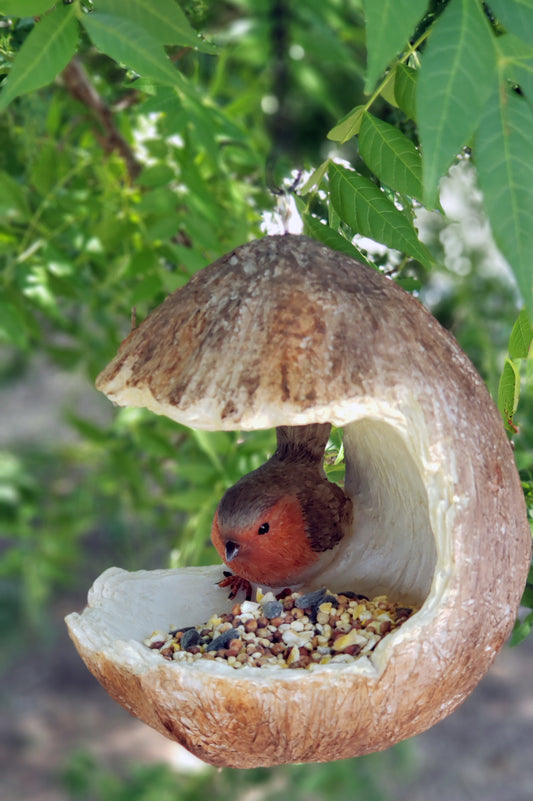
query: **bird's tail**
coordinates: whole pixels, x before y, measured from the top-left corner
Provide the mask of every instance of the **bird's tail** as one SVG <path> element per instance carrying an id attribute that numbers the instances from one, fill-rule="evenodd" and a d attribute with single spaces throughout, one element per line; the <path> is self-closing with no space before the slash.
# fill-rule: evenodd
<path id="1" fill-rule="evenodd" d="M 275 457 L 281 461 L 304 461 L 308 463 L 322 463 L 331 428 L 331 423 L 324 423 L 295 426 L 281 426 L 276 428 L 277 438 L 277 446 Z"/>

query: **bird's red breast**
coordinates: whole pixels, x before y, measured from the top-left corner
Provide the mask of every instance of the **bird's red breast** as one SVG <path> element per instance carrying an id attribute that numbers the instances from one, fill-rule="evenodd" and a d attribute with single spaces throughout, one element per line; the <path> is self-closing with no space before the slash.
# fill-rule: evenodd
<path id="1" fill-rule="evenodd" d="M 323 456 L 330 429 L 329 423 L 295 427 L 282 427 L 277 429 L 278 445 L 276 452 L 264 465 L 241 479 L 225 493 L 217 509 L 213 523 L 211 537 L 217 551 L 236 577 L 261 585 L 275 587 L 299 583 L 328 557 L 352 524 L 352 503 L 339 486 L 328 481 L 323 471 Z"/>

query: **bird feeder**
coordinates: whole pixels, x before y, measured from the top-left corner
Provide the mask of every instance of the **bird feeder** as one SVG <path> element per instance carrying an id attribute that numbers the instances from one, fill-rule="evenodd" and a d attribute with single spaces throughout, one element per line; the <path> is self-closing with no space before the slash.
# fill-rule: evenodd
<path id="1" fill-rule="evenodd" d="M 241 246 L 202 270 L 150 314 L 123 342 L 117 355 L 97 379 L 97 387 L 119 406 L 142 406 L 188 426 L 210 430 L 248 430 L 329 422 L 342 428 L 346 467 L 345 490 L 354 501 L 354 527 L 320 581 L 333 592 L 351 589 L 370 596 L 380 594 L 417 606 L 418 611 L 380 642 L 371 655 L 347 664 L 327 664 L 312 670 L 265 670 L 255 667 L 234 668 L 216 661 L 169 662 L 143 645 L 143 639 L 164 625 L 196 625 L 233 604 L 216 582 L 222 577 L 221 565 L 128 573 L 113 567 L 95 581 L 84 613 L 67 616 L 68 629 L 84 662 L 113 698 L 139 718 L 213 765 L 244 768 L 292 762 L 336 760 L 380 750 L 426 729 L 456 709 L 486 672 L 513 626 L 530 560 L 531 538 L 518 474 L 501 419 L 479 375 L 455 341 L 417 300 L 378 272 L 303 236 L 272 236 Z"/>

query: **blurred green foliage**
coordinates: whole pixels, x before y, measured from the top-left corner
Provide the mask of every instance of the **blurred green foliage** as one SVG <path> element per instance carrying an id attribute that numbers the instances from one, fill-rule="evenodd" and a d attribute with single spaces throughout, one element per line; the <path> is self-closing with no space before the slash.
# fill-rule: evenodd
<path id="1" fill-rule="evenodd" d="M 179 775 L 165 765 L 131 767 L 120 775 L 102 768 L 87 752 L 77 752 L 71 755 L 62 772 L 62 783 L 73 801 L 173 801 L 178 798 L 182 801 L 202 801 L 207 798 L 215 798 L 221 801 L 240 801 L 252 796 L 262 801 L 273 801 L 280 798 L 290 798 L 296 801 L 352 801 L 357 797 L 369 801 L 385 801 L 387 794 L 383 770 L 385 765 L 391 776 L 404 779 L 411 773 L 413 766 L 406 746 L 401 744 L 385 754 L 371 755 L 354 760 L 344 760 L 323 765 L 295 765 L 278 767 L 275 771 L 261 768 L 246 770 L 226 769 L 222 771 L 207 767 L 200 771 Z"/>

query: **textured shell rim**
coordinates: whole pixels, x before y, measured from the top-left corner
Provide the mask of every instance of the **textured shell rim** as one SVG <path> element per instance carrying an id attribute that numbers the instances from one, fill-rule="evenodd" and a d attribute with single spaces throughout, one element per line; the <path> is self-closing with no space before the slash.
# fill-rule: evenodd
<path id="1" fill-rule="evenodd" d="M 412 615 L 399 629 L 387 635 L 380 641 L 371 655 L 360 658 L 351 663 L 336 663 L 316 666 L 311 670 L 268 669 L 246 666 L 237 670 L 221 662 L 200 659 L 190 663 L 164 660 L 159 653 L 150 650 L 142 641 L 155 630 L 162 629 L 167 625 L 190 625 L 179 621 L 170 624 L 169 617 L 173 613 L 161 607 L 153 622 L 153 627 L 147 626 L 143 636 L 117 637 L 109 625 L 109 614 L 117 620 L 127 620 L 131 606 L 126 593 L 120 591 L 132 583 L 142 583 L 146 589 L 155 586 L 162 581 L 179 581 L 184 577 L 193 579 L 197 585 L 203 580 L 212 584 L 212 578 L 220 578 L 220 565 L 197 568 L 191 567 L 173 569 L 143 570 L 130 572 L 117 567 L 108 568 L 95 581 L 89 593 L 88 604 L 81 613 L 73 612 L 66 616 L 65 620 L 70 634 L 81 652 L 104 655 L 120 668 L 142 674 L 155 670 L 213 675 L 230 680 L 257 682 L 280 680 L 284 681 L 311 682 L 340 674 L 359 675 L 378 680 L 394 651 L 403 641 L 417 637 L 422 623 L 426 626 L 433 616 L 436 607 L 431 596 L 423 607 Z M 234 602 L 229 603 L 223 595 L 220 599 L 221 606 L 230 609 Z M 212 612 L 221 610 L 213 608 Z"/>

